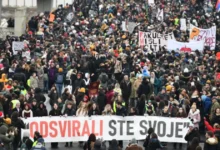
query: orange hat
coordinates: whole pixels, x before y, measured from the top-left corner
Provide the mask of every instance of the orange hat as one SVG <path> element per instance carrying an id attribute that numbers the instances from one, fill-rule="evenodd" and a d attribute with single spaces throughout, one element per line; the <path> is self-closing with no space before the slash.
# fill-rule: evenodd
<path id="1" fill-rule="evenodd" d="M 170 85 L 166 86 L 166 91 L 171 91 L 172 87 L 173 86 Z"/>
<path id="2" fill-rule="evenodd" d="M 85 88 L 81 88 L 77 91 L 81 93 L 85 93 Z"/>
<path id="3" fill-rule="evenodd" d="M 9 125 L 11 124 L 11 119 L 10 118 L 7 118 L 5 119 L 4 120 L 7 125 Z"/>

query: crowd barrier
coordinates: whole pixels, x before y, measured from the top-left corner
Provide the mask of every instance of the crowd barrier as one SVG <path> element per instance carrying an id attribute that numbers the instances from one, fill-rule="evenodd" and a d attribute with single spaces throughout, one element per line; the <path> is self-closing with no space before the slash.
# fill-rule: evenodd
<path id="1" fill-rule="evenodd" d="M 59 117 L 37 117 L 22 119 L 26 125 L 26 129 L 22 129 L 22 138 L 25 132 L 29 132 L 31 138 L 33 139 L 35 131 L 39 131 L 42 135 L 46 142 L 56 142 L 87 141 L 90 134 L 93 133 L 95 134 L 97 138 L 101 138 L 105 141 L 109 141 L 113 139 L 120 140 L 130 140 L 135 137 L 138 140 L 142 140 L 146 138 L 147 132 L 150 127 L 154 128 L 155 132 L 161 142 L 170 142 L 187 143 L 184 139 L 189 127 L 190 121 L 188 118 L 173 118 L 153 116 L 129 116 L 125 117 L 115 116 L 102 116 L 80 117 L 66 117 L 63 116 Z"/>

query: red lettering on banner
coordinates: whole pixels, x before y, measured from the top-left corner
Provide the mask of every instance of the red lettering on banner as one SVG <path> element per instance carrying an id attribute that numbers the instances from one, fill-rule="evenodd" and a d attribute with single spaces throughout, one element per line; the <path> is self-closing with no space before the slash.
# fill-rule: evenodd
<path id="1" fill-rule="evenodd" d="M 72 127 L 73 131 L 72 129 L 72 134 L 75 138 L 75 136 L 80 136 L 80 131 L 79 133 L 80 126 L 80 122 L 77 120 L 73 120 L 72 123 Z"/>
<path id="2" fill-rule="evenodd" d="M 59 125 L 60 133 L 62 137 L 65 137 L 65 135 L 66 131 L 65 133 L 66 129 L 67 121 L 59 121 Z"/>
<path id="3" fill-rule="evenodd" d="M 100 127 L 99 125 L 100 129 L 100 136 L 103 136 L 103 120 L 100 120 Z"/>
<path id="4" fill-rule="evenodd" d="M 90 133 L 89 130 L 88 121 L 85 121 L 82 131 L 82 136 L 88 135 L 89 137 Z"/>
<path id="5" fill-rule="evenodd" d="M 49 124 L 49 126 L 50 130 L 54 132 L 54 133 L 51 132 L 49 133 L 50 137 L 54 138 L 58 135 L 58 131 L 57 130 L 54 126 L 57 126 L 57 122 L 55 121 L 51 121 Z"/>
<path id="6" fill-rule="evenodd" d="M 43 137 L 47 137 L 48 135 L 48 125 L 46 121 L 41 121 L 40 124 L 40 133 Z"/>
<path id="7" fill-rule="evenodd" d="M 72 132 L 71 131 L 72 127 L 71 129 L 71 121 L 68 121 L 68 137 L 71 137 Z"/>
<path id="8" fill-rule="evenodd" d="M 38 131 L 38 123 L 36 122 L 31 122 L 30 125 L 30 134 L 31 138 L 34 138 L 34 132 L 37 131 Z"/>
<path id="9" fill-rule="evenodd" d="M 92 133 L 96 135 L 96 136 L 100 136 L 99 135 L 98 133 L 94 133 L 96 132 L 95 129 L 95 120 L 92 120 Z"/>

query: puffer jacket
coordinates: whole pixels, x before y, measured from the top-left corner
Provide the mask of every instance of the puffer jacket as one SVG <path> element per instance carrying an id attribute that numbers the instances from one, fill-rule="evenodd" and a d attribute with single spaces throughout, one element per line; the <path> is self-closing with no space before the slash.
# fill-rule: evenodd
<path id="1" fill-rule="evenodd" d="M 215 137 L 211 137 L 213 138 L 208 138 L 205 143 L 204 148 L 204 150 L 219 150 L 220 146 L 219 148 L 218 139 Z"/>
<path id="2" fill-rule="evenodd" d="M 199 128 L 199 124 L 201 120 L 200 114 L 200 110 L 198 109 L 197 108 L 195 112 L 191 111 L 193 110 L 191 108 L 188 115 L 188 119 L 189 117 L 191 119 L 193 124 L 195 125 L 193 126 Z"/>

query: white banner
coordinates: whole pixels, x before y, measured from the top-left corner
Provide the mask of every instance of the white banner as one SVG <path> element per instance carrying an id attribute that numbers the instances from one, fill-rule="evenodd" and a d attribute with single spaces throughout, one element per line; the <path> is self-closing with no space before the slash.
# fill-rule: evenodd
<path id="1" fill-rule="evenodd" d="M 188 130 L 188 127 L 190 123 L 189 119 L 161 117 L 155 116 L 135 116 L 129 117 L 111 116 L 94 116 L 90 117 L 35 117 L 26 119 L 22 119 L 25 123 L 28 129 L 22 130 L 22 137 L 25 132 L 29 132 L 32 139 L 35 131 L 39 131 L 43 137 L 46 142 L 60 142 L 83 141 L 87 141 L 90 134 L 93 133 L 95 134 L 97 138 L 103 138 L 103 140 L 108 141 L 113 139 L 120 140 L 130 140 L 135 137 L 138 140 L 142 140 L 146 138 L 147 132 L 150 127 L 154 128 L 155 132 L 158 136 L 159 140 L 163 142 L 169 142 L 186 143 L 184 138 Z"/>
<path id="2" fill-rule="evenodd" d="M 209 46 L 211 50 L 214 50 L 216 45 L 216 26 L 214 26 L 208 29 L 202 29 L 195 26 L 191 24 L 190 27 L 190 40 L 199 41 L 203 41 L 201 40 L 205 41 L 205 46 Z"/>
<path id="3" fill-rule="evenodd" d="M 183 42 L 179 42 L 175 40 L 168 40 L 168 42 L 167 49 L 171 51 L 172 50 L 182 52 L 191 52 L 196 50 L 203 51 L 204 47 L 204 41 L 190 41 L 189 43 Z"/>
<path id="4" fill-rule="evenodd" d="M 145 46 L 146 48 L 146 45 L 148 49 L 154 51 L 159 51 L 160 48 L 164 46 L 167 46 L 167 41 L 170 39 L 175 39 L 174 35 L 172 34 L 174 33 L 162 34 L 155 32 L 145 32 L 139 31 L 139 46 Z"/>
<path id="5" fill-rule="evenodd" d="M 180 26 L 181 24 L 180 29 L 182 31 L 186 31 L 187 30 L 186 19 L 185 18 L 181 18 L 180 21 Z"/>
<path id="6" fill-rule="evenodd" d="M 18 52 L 16 51 L 20 51 L 24 49 L 24 42 L 13 41 L 12 46 L 13 54 L 16 55 L 17 55 Z"/>

